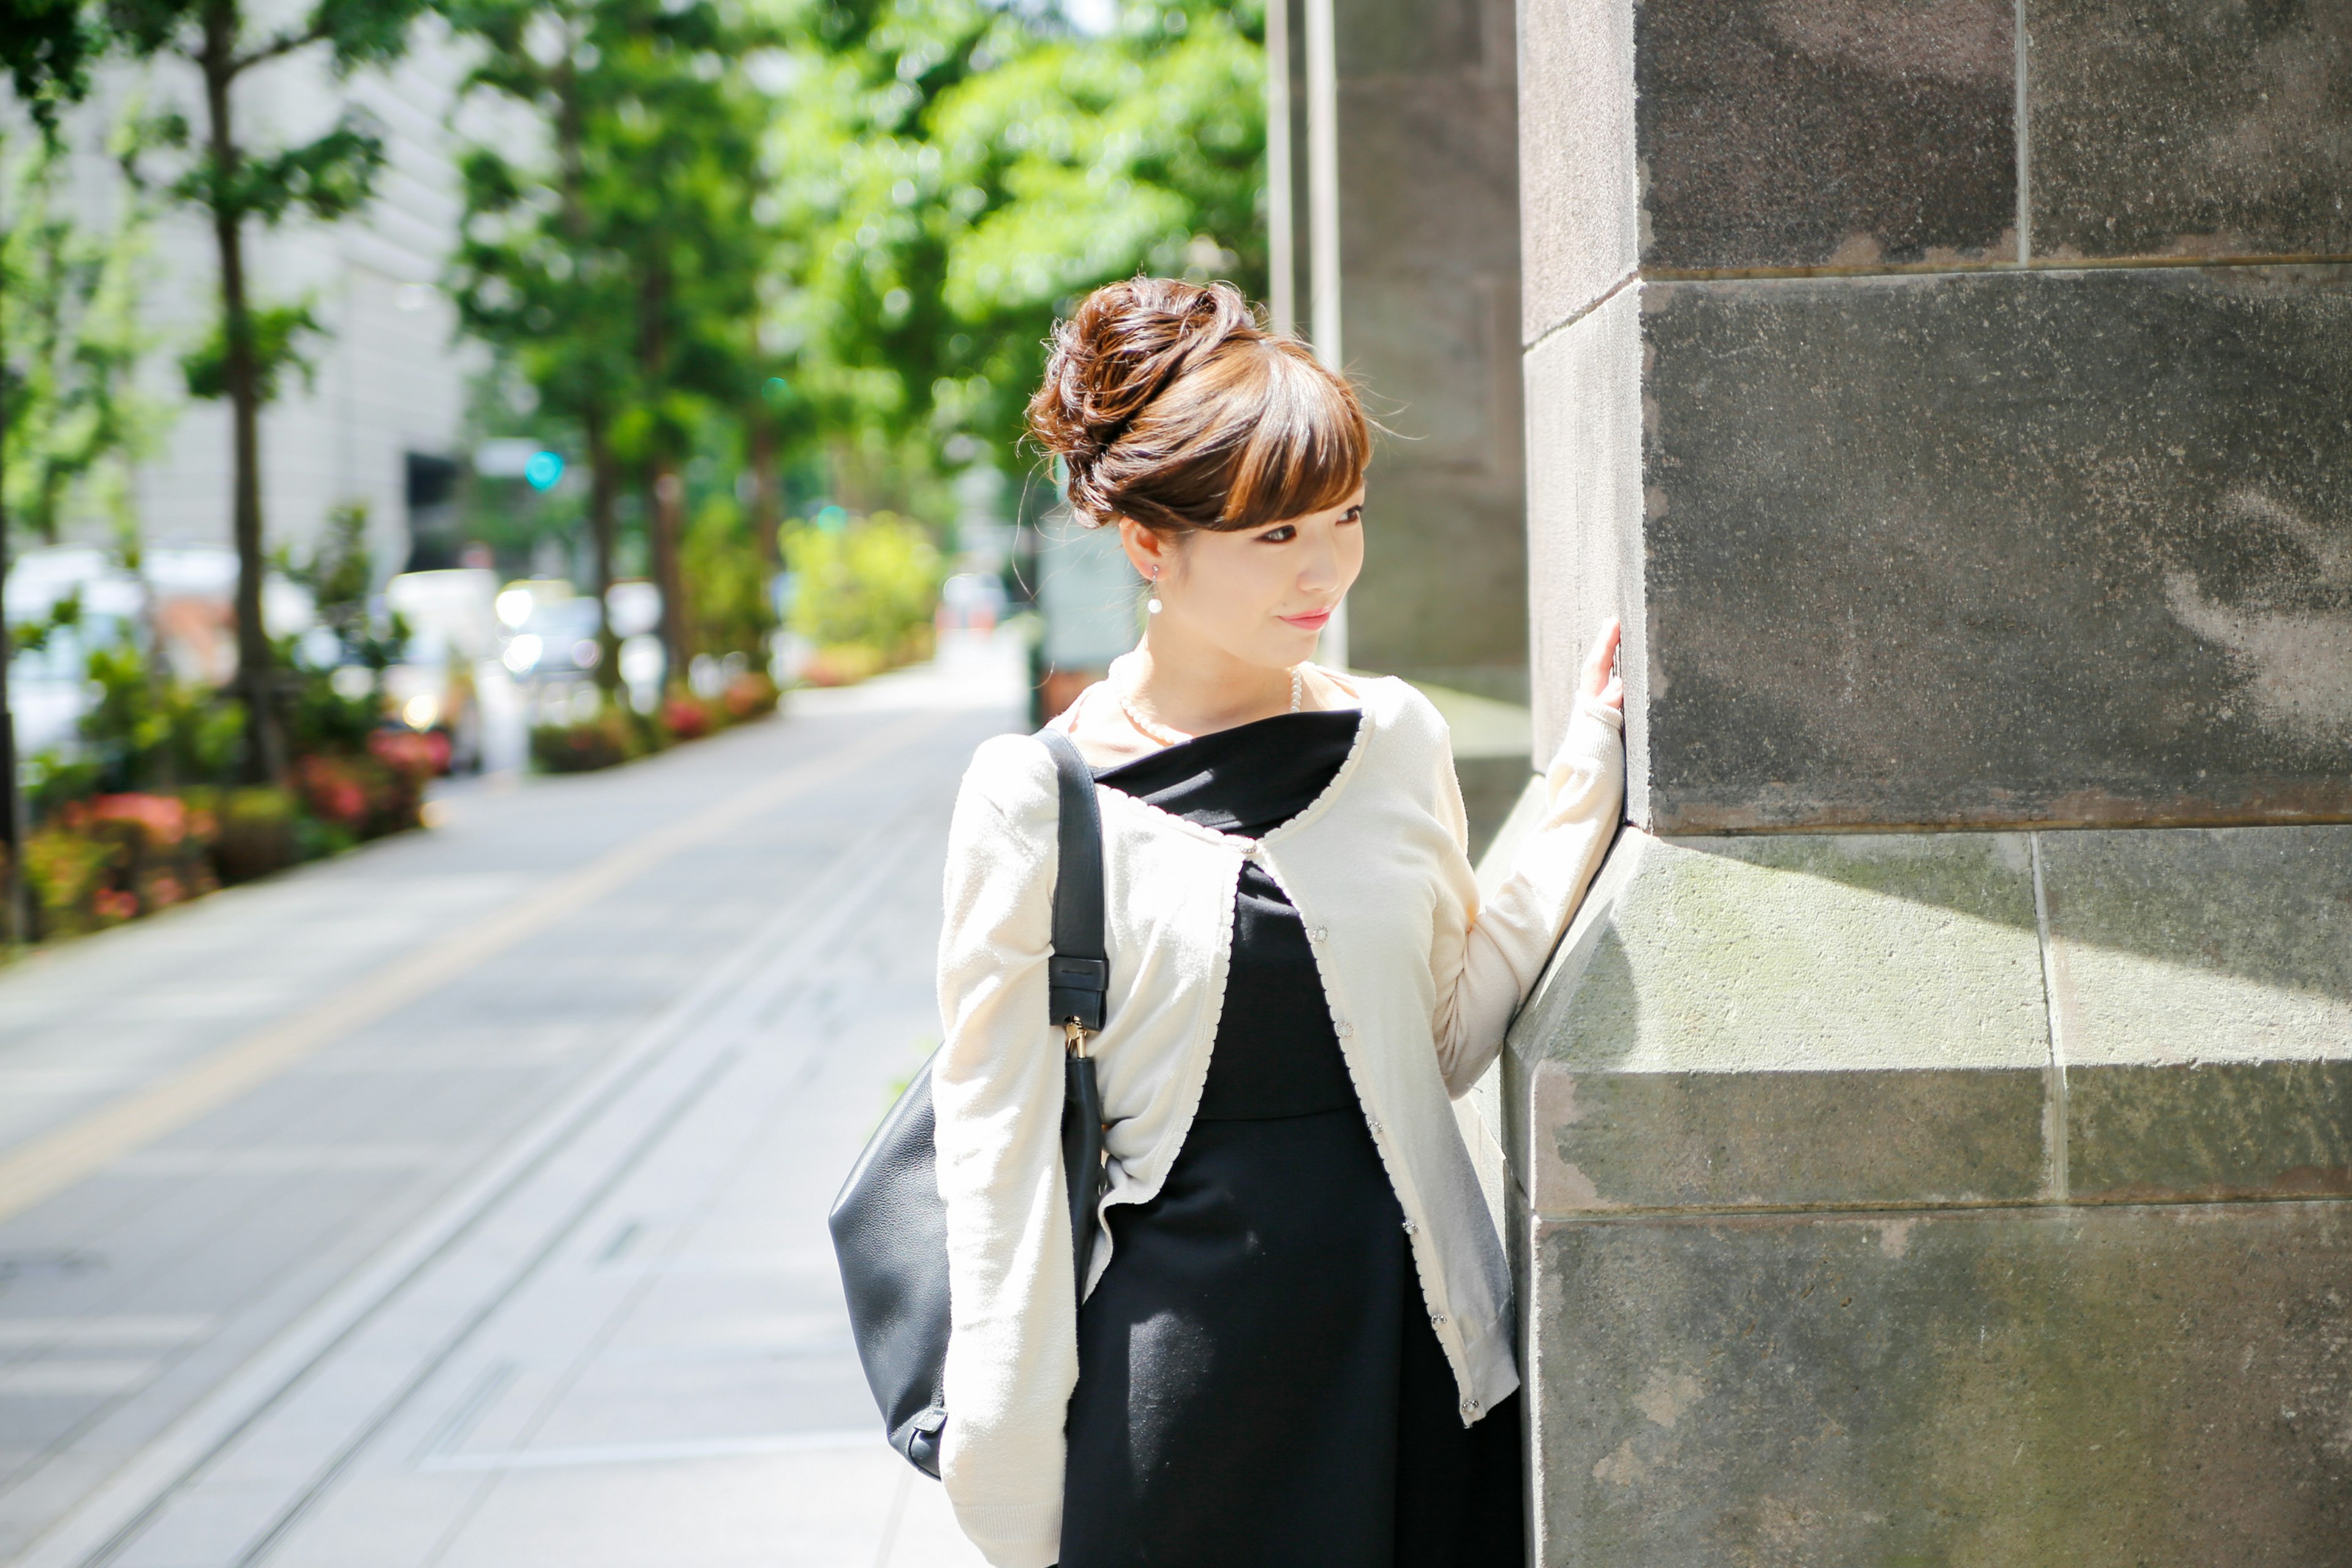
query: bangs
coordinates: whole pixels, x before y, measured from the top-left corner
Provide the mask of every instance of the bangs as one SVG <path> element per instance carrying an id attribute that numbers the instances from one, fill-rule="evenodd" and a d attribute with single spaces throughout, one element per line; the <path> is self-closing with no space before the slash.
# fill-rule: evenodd
<path id="1" fill-rule="evenodd" d="M 1234 424 L 1242 435 L 1217 529 L 1250 529 L 1334 508 L 1348 499 L 1361 483 L 1370 459 L 1370 437 L 1367 419 L 1352 389 L 1294 341 L 1274 340 L 1250 345 L 1246 357 L 1260 360 L 1243 379 L 1256 381 L 1255 400 L 1244 394 L 1235 401 L 1259 405 Z"/>
<path id="2" fill-rule="evenodd" d="M 1069 497 L 1073 509 L 1097 525 L 1119 518 L 1177 533 L 1197 529 L 1227 531 L 1255 528 L 1337 507 L 1360 485 L 1370 457 L 1371 431 L 1356 394 L 1346 379 L 1321 364 L 1304 342 L 1252 330 L 1234 333 L 1173 377 L 1145 392 L 1141 407 L 1116 423 L 1093 453 L 1073 463 Z"/>

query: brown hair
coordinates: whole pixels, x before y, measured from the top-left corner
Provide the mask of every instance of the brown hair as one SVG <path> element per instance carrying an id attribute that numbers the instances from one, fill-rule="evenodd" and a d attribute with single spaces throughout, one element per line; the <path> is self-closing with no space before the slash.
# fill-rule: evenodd
<path id="1" fill-rule="evenodd" d="M 1122 516 L 1161 531 L 1245 530 L 1335 506 L 1355 489 L 1370 459 L 1370 429 L 1357 395 L 1345 378 L 1321 364 L 1304 342 L 1261 328 L 1234 286 L 1141 278 L 1097 288 L 1055 332 L 1042 385 L 1028 406 L 1028 426 L 1038 447 L 1066 462 L 1072 510 L 1095 526 Z"/>

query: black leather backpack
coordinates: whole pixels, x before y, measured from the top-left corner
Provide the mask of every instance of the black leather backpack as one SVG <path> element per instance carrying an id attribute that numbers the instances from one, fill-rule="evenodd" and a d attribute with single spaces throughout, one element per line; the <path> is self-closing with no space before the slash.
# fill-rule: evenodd
<path id="1" fill-rule="evenodd" d="M 941 1379 L 950 1329 L 945 1213 L 937 1181 L 929 1060 L 870 1138 L 828 1215 L 859 1358 L 894 1447 L 926 1475 L 938 1477 L 940 1434 L 948 1418 Z M 1055 730 L 1038 732 L 1056 764 L 1059 798 L 1059 871 L 1054 894 L 1047 1026 L 1063 1030 L 1067 1051 L 1061 1142 L 1079 1294 L 1082 1299 L 1097 1229 L 1095 1212 L 1104 1182 L 1101 1110 L 1094 1063 L 1086 1054 L 1086 1039 L 1103 1026 L 1107 985 L 1101 831 L 1093 776 L 1069 738 Z"/>

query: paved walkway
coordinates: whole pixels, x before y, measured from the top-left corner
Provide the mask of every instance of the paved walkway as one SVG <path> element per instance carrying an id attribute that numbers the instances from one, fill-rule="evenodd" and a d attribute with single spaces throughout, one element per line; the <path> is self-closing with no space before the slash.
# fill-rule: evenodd
<path id="1" fill-rule="evenodd" d="M 855 1568 L 975 1564 L 937 1491 L 883 1447 L 849 1344 L 822 1215 L 857 1145 L 937 1037 L 929 983 L 941 849 L 955 780 L 978 741 L 1018 723 L 1019 672 L 1007 649 L 964 647 L 933 667 L 843 693 L 803 694 L 791 715 L 606 774 L 456 791 L 438 828 L 76 944 L 0 975 L 0 1560 L 29 1568 Z"/>

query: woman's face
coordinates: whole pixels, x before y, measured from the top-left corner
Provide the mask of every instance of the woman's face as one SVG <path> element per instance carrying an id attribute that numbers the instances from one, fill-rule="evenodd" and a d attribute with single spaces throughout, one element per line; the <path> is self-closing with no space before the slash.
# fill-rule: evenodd
<path id="1" fill-rule="evenodd" d="M 1360 484 L 1341 504 L 1325 510 L 1240 531 L 1194 531 L 1177 539 L 1164 538 L 1132 521 L 1121 521 L 1122 542 L 1138 571 L 1150 581 L 1163 609 L 1150 618 L 1153 641 L 1206 647 L 1248 665 L 1285 669 L 1312 657 L 1321 631 L 1361 570 L 1364 554 L 1362 515 L 1364 490 Z"/>

